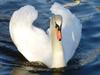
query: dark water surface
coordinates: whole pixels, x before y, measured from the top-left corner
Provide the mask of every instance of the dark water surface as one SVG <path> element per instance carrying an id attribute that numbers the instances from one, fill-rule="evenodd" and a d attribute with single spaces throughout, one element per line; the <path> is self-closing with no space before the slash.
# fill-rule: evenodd
<path id="1" fill-rule="evenodd" d="M 88 75 L 100 75 L 100 10 L 98 9 L 96 9 L 96 7 L 100 7 L 100 0 L 81 0 L 84 2 L 79 5 L 71 8 L 69 9 L 80 19 L 83 26 L 82 31 L 82 36 L 79 47 L 77 49 L 75 54 L 71 60 L 69 62 L 67 68 L 68 69 L 61 74 L 53 74 L 53 75 Z M 45 31 L 48 27 L 48 24 L 49 18 L 52 14 L 51 13 L 49 10 L 49 9 L 51 6 L 55 1 L 60 3 L 63 4 L 64 4 L 71 1 L 72 0 L 0 0 L 0 75 L 11 75 L 12 70 L 20 61 L 24 61 L 25 60 L 23 56 L 18 52 L 15 46 L 12 42 L 10 38 L 9 31 L 9 24 L 10 18 L 13 12 L 19 8 L 25 5 L 30 4 L 36 7 L 36 8 L 39 12 L 39 16 L 35 23 L 36 26 L 37 24 L 37 27 L 40 27 L 44 29 Z M 52 74 L 52 73 L 48 71 L 49 72 L 40 72 L 39 71 L 40 75 L 52 75 Z M 31 74 L 26 74 L 29 75 L 33 75 Z M 33 74 L 36 75 L 38 74 Z"/>

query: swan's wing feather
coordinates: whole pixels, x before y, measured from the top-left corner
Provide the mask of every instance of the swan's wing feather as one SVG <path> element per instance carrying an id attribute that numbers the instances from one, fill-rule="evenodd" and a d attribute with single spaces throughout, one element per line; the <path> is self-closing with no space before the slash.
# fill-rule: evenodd
<path id="1" fill-rule="evenodd" d="M 73 55 L 75 52 L 75 51 L 79 44 L 81 36 L 82 25 L 77 17 L 71 13 L 72 14 L 67 16 L 70 17 L 70 18 L 65 17 L 67 18 L 64 20 L 67 20 L 63 22 L 66 22 L 64 24 L 66 25 L 62 27 L 62 32 L 63 36 L 62 34 L 63 37 L 62 42 L 64 50 L 65 61 L 66 63 L 70 60 L 68 59 L 71 59 Z"/>
<path id="2" fill-rule="evenodd" d="M 41 29 L 34 26 L 32 26 L 32 22 L 38 17 L 36 15 L 38 14 L 36 9 L 33 7 L 29 5 L 27 6 L 25 6 L 16 11 L 15 12 L 12 17 L 10 23 L 10 31 L 11 37 L 14 43 L 17 47 L 17 48 L 23 55 L 26 59 L 32 62 L 33 61 L 40 61 L 44 63 L 48 66 L 50 66 L 51 62 L 50 64 L 51 60 L 51 51 L 52 53 L 50 46 L 51 48 L 50 43 L 48 37 L 44 31 L 44 30 Z"/>
<path id="3" fill-rule="evenodd" d="M 75 15 L 71 13 L 69 9 L 65 8 L 64 7 L 64 6 L 56 2 L 55 1 L 54 6 L 53 4 L 51 9 L 50 9 L 53 14 L 57 15 L 61 15 L 63 19 L 62 26 L 62 43 L 64 50 L 64 55 L 66 64 L 71 58 L 75 52 L 75 50 L 77 47 L 79 43 L 81 36 L 82 25 L 81 25 L 80 21 Z"/>

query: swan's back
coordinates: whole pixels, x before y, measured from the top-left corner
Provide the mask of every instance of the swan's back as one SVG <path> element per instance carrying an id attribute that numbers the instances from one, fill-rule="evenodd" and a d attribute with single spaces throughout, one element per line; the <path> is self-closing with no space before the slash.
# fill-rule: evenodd
<path id="1" fill-rule="evenodd" d="M 42 62 L 48 66 L 52 65 L 51 64 L 52 52 L 50 46 L 51 48 L 50 43 L 48 37 L 45 32 L 41 29 L 38 28 L 34 26 L 32 26 L 33 20 L 34 22 L 37 17 L 38 13 L 36 9 L 33 6 L 27 5 L 25 6 L 14 12 L 14 13 L 11 18 L 10 25 L 10 33 L 12 40 L 16 46 L 18 50 L 22 53 L 25 58 L 31 62 L 34 61 L 40 61 Z"/>
<path id="2" fill-rule="evenodd" d="M 79 19 L 73 14 L 69 11 L 69 9 L 64 8 L 63 5 L 62 5 L 58 3 L 54 3 L 54 4 L 51 8 L 52 13 L 56 15 L 61 15 L 63 19 L 62 28 L 62 43 L 64 51 L 65 62 L 67 63 L 72 57 L 75 52 L 75 51 L 78 46 L 80 41 L 81 35 L 82 26 Z"/>

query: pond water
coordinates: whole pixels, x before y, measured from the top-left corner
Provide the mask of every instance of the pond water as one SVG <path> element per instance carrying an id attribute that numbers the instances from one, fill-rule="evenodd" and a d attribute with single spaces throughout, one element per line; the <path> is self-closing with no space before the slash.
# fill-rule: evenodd
<path id="1" fill-rule="evenodd" d="M 27 75 L 63 75 L 67 75 L 65 74 L 72 75 L 100 75 L 100 0 L 82 0 L 82 2 L 80 5 L 69 8 L 71 12 L 75 14 L 81 21 L 82 25 L 82 37 L 79 46 L 76 51 L 75 55 L 73 57 L 69 62 L 66 70 L 62 73 L 53 73 L 49 71 L 45 72 L 37 72 L 37 74 L 30 73 L 24 72 Z M 20 61 L 25 61 L 25 59 L 18 51 L 15 46 L 12 42 L 10 38 L 9 31 L 9 23 L 12 13 L 19 8 L 25 5 L 29 4 L 35 6 L 36 8 L 39 12 L 39 16 L 35 23 L 36 26 L 41 28 L 45 30 L 49 27 L 48 26 L 49 17 L 52 16 L 52 15 L 49 9 L 54 2 L 58 2 L 64 5 L 65 3 L 73 1 L 71 0 L 0 0 L 0 75 L 11 75 L 12 71 L 15 66 L 19 64 Z M 17 75 L 19 75 L 18 73 Z"/>

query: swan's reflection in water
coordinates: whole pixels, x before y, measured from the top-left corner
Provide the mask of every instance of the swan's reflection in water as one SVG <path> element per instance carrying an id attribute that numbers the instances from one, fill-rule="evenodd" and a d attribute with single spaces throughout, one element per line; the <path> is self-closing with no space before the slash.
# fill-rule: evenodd
<path id="1" fill-rule="evenodd" d="M 32 73 L 27 70 L 19 68 L 15 68 L 14 70 L 13 68 L 12 75 L 40 75 L 37 73 Z"/>
<path id="2" fill-rule="evenodd" d="M 11 75 L 62 75 L 62 72 L 49 72 L 49 74 L 47 70 L 47 72 L 45 71 L 46 72 L 43 71 L 39 72 L 27 70 L 28 68 L 28 66 L 26 70 L 26 68 L 18 67 L 16 69 L 15 67 L 12 71 Z M 29 68 L 30 70 L 30 67 Z"/>
<path id="3" fill-rule="evenodd" d="M 63 74 L 59 72 L 56 72 L 52 73 L 52 75 L 61 75 Z"/>

